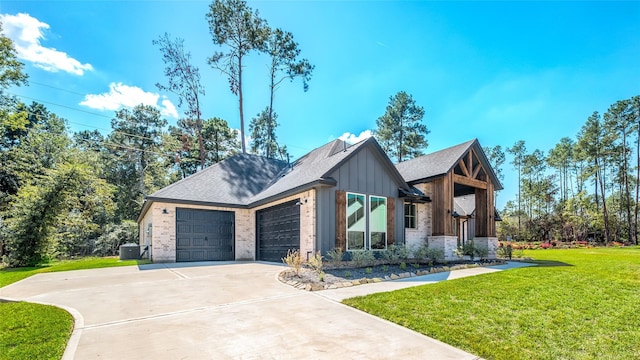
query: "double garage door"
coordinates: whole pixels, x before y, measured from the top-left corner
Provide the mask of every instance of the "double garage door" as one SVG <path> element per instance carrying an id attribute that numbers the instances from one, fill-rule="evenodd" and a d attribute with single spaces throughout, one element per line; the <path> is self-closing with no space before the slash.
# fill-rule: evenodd
<path id="1" fill-rule="evenodd" d="M 300 249 L 300 206 L 296 205 L 297 200 L 292 201 L 257 211 L 256 215 L 257 219 L 257 259 L 262 261 L 279 262 L 286 256 L 289 249 Z"/>
<path id="2" fill-rule="evenodd" d="M 234 228 L 235 216 L 234 212 L 192 209 L 184 209 L 178 208 L 176 211 L 176 260 L 180 262 L 191 261 L 213 261 L 234 260 Z"/>
<path id="3" fill-rule="evenodd" d="M 234 260 L 234 240 L 235 216 L 234 212 L 225 211 L 177 208 L 176 213 L 176 258 L 177 262 L 198 261 L 217 261 Z M 279 262 L 286 256 L 289 249 L 300 249 L 300 206 L 296 205 L 297 201 L 292 201 L 260 210 L 256 212 L 256 253 L 257 260 Z"/>

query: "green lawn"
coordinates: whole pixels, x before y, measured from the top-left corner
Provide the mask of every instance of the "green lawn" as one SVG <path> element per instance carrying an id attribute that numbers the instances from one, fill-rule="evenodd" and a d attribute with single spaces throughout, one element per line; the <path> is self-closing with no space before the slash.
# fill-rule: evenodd
<path id="1" fill-rule="evenodd" d="M 466 278 L 429 285 L 345 300 L 344 303 L 389 320 L 487 359 L 640 359 L 640 247 L 628 248 L 606 248 L 526 251 L 525 255 L 539 261 L 539 266 L 512 270 Z"/>
<path id="2" fill-rule="evenodd" d="M 64 352 L 68 340 L 73 329 L 73 317 L 67 312 L 57 307 L 20 302 L 18 303 L 0 303 L 0 359 L 10 359 L 14 360 L 23 359 L 60 359 Z"/>
<path id="3" fill-rule="evenodd" d="M 61 359 L 73 327 L 73 317 L 64 310 L 56 307 L 23 302 L 13 303 L 0 303 L 0 360 L 9 359 L 15 360 L 48 359 Z M 79 260 L 61 261 L 37 267 L 9 269 L 0 269 L 0 288 L 38 273 L 135 265 L 147 262 L 138 260 L 131 260 L 121 261 L 117 258 L 84 258 Z"/>
<path id="4" fill-rule="evenodd" d="M 14 268 L 0 268 L 0 288 L 38 273 L 88 269 L 135 265 L 148 262 L 144 260 L 120 260 L 116 257 L 107 257 L 103 258 L 97 257 L 88 257 L 83 259 L 58 261 L 36 267 Z"/>

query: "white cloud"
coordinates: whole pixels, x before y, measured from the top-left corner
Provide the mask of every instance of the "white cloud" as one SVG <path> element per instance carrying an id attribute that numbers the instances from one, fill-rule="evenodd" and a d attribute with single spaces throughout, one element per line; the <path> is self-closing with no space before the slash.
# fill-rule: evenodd
<path id="1" fill-rule="evenodd" d="M 161 99 L 159 94 L 145 91 L 138 87 L 125 85 L 121 83 L 111 83 L 109 86 L 109 92 L 98 94 L 88 94 L 80 104 L 93 109 L 102 110 L 110 110 L 114 111 L 124 107 L 134 107 L 140 104 L 150 105 L 158 108 L 163 116 L 178 118 L 178 114 L 174 105 L 170 100 L 163 96 Z M 161 100 L 159 105 L 157 102 Z"/>
<path id="2" fill-rule="evenodd" d="M 359 142 L 372 136 L 373 135 L 371 130 L 364 130 L 358 135 L 353 134 L 349 132 L 346 132 L 339 137 L 339 139 L 344 141 L 350 144 L 354 144 Z"/>
<path id="3" fill-rule="evenodd" d="M 65 53 L 54 48 L 49 48 L 45 47 L 40 44 L 41 40 L 45 39 L 43 31 L 49 29 L 49 25 L 25 13 L 20 13 L 16 15 L 4 14 L 0 14 L 0 20 L 3 24 L 4 31 L 5 35 L 13 41 L 19 59 L 31 62 L 35 66 L 51 72 L 64 71 L 78 75 L 83 75 L 85 71 L 90 71 L 94 69 L 89 63 L 83 64 Z"/>

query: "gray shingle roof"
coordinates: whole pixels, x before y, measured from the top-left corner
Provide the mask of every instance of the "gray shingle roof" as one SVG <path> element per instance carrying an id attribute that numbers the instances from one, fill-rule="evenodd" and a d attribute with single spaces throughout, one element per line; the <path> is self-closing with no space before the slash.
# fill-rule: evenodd
<path id="1" fill-rule="evenodd" d="M 429 154 L 406 161 L 396 164 L 396 168 L 408 183 L 415 181 L 434 177 L 446 174 L 458 161 L 466 152 L 473 143 L 477 141 L 476 139 L 448 148 Z"/>
<path id="2" fill-rule="evenodd" d="M 285 162 L 249 154 L 238 154 L 208 168 L 179 181 L 148 196 L 149 201 L 178 201 L 237 206 L 252 206 L 293 191 L 300 191 L 321 183 L 332 184 L 335 180 L 325 178 L 330 172 L 362 147 L 368 144 L 374 144 L 375 140 L 371 138 L 349 146 L 341 140 L 335 140 L 308 153 L 290 165 Z"/>
<path id="3" fill-rule="evenodd" d="M 152 200 L 182 200 L 186 202 L 200 202 L 235 205 L 245 205 L 249 203 L 250 199 L 265 189 L 274 178 L 287 167 L 286 162 L 249 154 L 238 154 L 185 178 L 152 194 L 148 198 Z"/>
<path id="4" fill-rule="evenodd" d="M 477 139 L 468 141 L 430 154 L 396 164 L 396 167 L 407 183 L 410 184 L 444 175 L 451 170 L 471 147 L 475 147 L 478 157 L 487 171 L 489 176 L 494 184 L 497 191 L 503 188 L 494 171 L 486 158 L 484 152 Z"/>

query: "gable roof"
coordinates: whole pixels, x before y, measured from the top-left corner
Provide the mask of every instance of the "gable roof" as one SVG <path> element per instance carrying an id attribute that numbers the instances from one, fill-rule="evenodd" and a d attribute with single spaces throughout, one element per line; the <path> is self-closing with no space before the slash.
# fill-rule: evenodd
<path id="1" fill-rule="evenodd" d="M 381 148 L 375 139 L 371 137 L 352 145 L 347 145 L 343 140 L 335 140 L 311 151 L 290 165 L 283 161 L 250 154 L 238 154 L 183 179 L 148 196 L 141 213 L 139 219 L 144 215 L 153 201 L 159 201 L 246 208 L 260 205 L 270 201 L 309 189 L 315 186 L 336 186 L 336 180 L 326 177 L 362 149 L 367 147 L 378 153 L 390 174 L 404 188 L 409 189 L 408 185 Z"/>
<path id="2" fill-rule="evenodd" d="M 317 185 L 336 186 L 336 181 L 328 176 L 358 152 L 365 148 L 370 148 L 381 157 L 381 162 L 386 166 L 389 173 L 403 188 L 409 188 L 405 181 L 374 138 L 370 137 L 350 146 L 342 140 L 335 140 L 309 152 L 284 169 L 264 190 L 250 199 L 250 206 L 256 206 L 271 201 L 275 197 L 280 197 L 299 192 Z"/>
<path id="3" fill-rule="evenodd" d="M 286 162 L 250 154 L 237 154 L 149 195 L 146 199 L 153 200 L 179 200 L 187 202 L 194 202 L 233 205 L 246 205 L 252 197 L 261 192 L 277 174 L 287 167 Z"/>
<path id="4" fill-rule="evenodd" d="M 396 164 L 396 167 L 400 173 L 409 184 L 413 184 L 426 181 L 434 178 L 446 175 L 471 148 L 474 148 L 479 160 L 487 171 L 488 175 L 495 186 L 496 191 L 503 188 L 477 139 L 468 141 L 430 154 L 429 154 Z"/>

